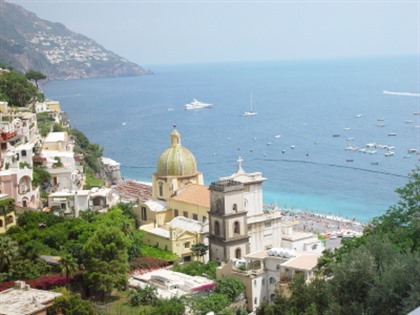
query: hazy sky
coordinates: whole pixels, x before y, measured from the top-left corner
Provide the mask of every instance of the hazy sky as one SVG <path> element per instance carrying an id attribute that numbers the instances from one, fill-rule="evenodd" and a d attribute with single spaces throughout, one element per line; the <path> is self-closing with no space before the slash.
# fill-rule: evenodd
<path id="1" fill-rule="evenodd" d="M 129 1 L 49 0 L 14 0 L 6 2 L 16 3 L 46 20 L 63 23 L 68 29 L 90 37 L 106 48 L 140 65 L 176 63 L 267 60 L 332 58 L 414 54 L 419 54 L 419 28 L 420 0 L 374 1 L 363 0 L 359 1 L 199 1 L 145 1 L 135 0 Z"/>

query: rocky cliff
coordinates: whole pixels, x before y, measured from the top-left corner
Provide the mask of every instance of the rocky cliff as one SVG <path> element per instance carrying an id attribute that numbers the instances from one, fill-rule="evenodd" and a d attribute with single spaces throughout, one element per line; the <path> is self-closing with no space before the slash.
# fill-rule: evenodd
<path id="1" fill-rule="evenodd" d="M 0 64 L 13 67 L 16 71 L 25 72 L 32 70 L 39 71 L 47 75 L 49 79 L 65 80 L 70 79 L 143 75 L 152 73 L 123 58 L 99 45 L 93 40 L 69 30 L 62 24 L 50 22 L 39 18 L 34 14 L 17 5 L 0 0 L 0 16 L 1 20 L 0 35 Z"/>

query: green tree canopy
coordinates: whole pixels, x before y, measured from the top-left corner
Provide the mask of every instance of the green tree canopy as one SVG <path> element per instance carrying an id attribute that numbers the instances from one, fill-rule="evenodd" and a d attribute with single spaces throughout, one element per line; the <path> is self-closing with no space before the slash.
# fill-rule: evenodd
<path id="1" fill-rule="evenodd" d="M 54 301 L 53 306 L 48 310 L 48 314 L 55 315 L 60 315 L 58 314 L 67 315 L 91 315 L 96 314 L 92 303 L 86 300 L 83 300 L 79 294 L 73 294 L 63 288 L 60 292 L 62 296 L 55 298 Z"/>
<path id="2" fill-rule="evenodd" d="M 129 268 L 128 261 L 127 247 L 128 241 L 122 232 L 116 228 L 101 226 L 88 240 L 84 247 L 85 265 L 86 271 L 85 273 L 88 284 L 91 289 L 99 293 L 102 299 L 109 295 L 113 289 L 123 289 L 127 283 L 127 273 Z"/>
<path id="3" fill-rule="evenodd" d="M 0 235 L 0 272 L 7 272 L 9 267 L 14 259 L 18 257 L 18 243 L 15 241 L 10 237 L 6 235 Z"/>
<path id="4" fill-rule="evenodd" d="M 225 295 L 229 298 L 231 302 L 234 302 L 237 297 L 242 293 L 244 292 L 245 287 L 243 283 L 239 280 L 233 277 L 227 276 L 226 276 L 216 280 L 216 292 Z"/>
<path id="5" fill-rule="evenodd" d="M 37 90 L 39 89 L 38 82 L 38 81 L 46 79 L 47 77 L 46 75 L 38 71 L 33 70 L 29 70 L 25 75 L 26 78 L 31 81 L 31 80 L 35 82 Z"/>
<path id="6" fill-rule="evenodd" d="M 26 106 L 32 102 L 41 100 L 45 99 L 43 93 L 39 93 L 36 87 L 26 79 L 26 77 L 16 72 L 10 71 L 11 72 L 0 74 L 0 100 L 8 102 L 10 106 L 15 106 L 22 107 Z"/>

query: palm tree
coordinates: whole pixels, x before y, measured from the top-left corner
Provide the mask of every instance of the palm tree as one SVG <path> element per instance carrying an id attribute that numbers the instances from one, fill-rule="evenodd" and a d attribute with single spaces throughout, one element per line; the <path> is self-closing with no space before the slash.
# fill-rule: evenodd
<path id="1" fill-rule="evenodd" d="M 18 255 L 18 243 L 15 241 L 10 237 L 6 235 L 2 235 L 1 237 L 0 235 L 0 272 L 4 272 L 7 271 L 11 263 Z"/>
<path id="2" fill-rule="evenodd" d="M 60 260 L 60 262 L 61 268 L 63 273 L 64 271 L 66 278 L 66 283 L 70 282 L 69 281 L 70 276 L 71 272 L 76 271 L 78 268 L 77 260 L 70 254 L 66 253 L 68 254 L 63 255 Z"/>

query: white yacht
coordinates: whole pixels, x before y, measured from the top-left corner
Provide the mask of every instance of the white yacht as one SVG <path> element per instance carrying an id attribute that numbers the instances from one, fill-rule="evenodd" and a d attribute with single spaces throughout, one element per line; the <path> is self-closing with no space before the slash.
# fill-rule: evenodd
<path id="1" fill-rule="evenodd" d="M 257 115 L 257 111 L 256 113 L 253 109 L 252 97 L 252 93 L 251 95 L 251 99 L 250 104 L 251 107 L 249 111 L 246 111 L 241 115 L 245 117 L 248 116 L 253 116 Z"/>
<path id="2" fill-rule="evenodd" d="M 185 109 L 188 110 L 200 109 L 205 108 L 211 108 L 213 105 L 209 103 L 207 103 L 201 102 L 196 99 L 193 99 L 193 101 L 185 105 Z"/>

